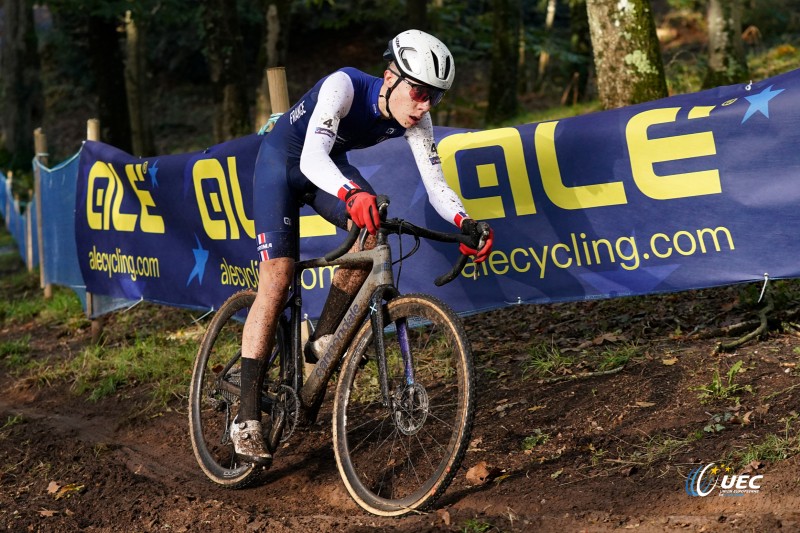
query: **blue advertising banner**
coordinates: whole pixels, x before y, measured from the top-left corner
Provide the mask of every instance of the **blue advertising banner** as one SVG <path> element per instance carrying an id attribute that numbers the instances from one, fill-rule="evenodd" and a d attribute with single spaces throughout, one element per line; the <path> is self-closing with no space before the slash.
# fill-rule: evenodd
<path id="1" fill-rule="evenodd" d="M 800 69 L 751 85 L 735 85 L 562 120 L 480 131 L 436 127 L 438 148 L 447 180 L 474 218 L 490 221 L 495 231 L 495 251 L 481 265 L 469 264 L 461 277 L 446 287 L 435 288 L 431 280 L 448 269 L 458 254 L 456 246 L 424 243 L 417 254 L 401 266 L 400 290 L 433 292 L 460 312 L 475 312 L 517 303 L 537 303 L 677 291 L 772 278 L 791 278 L 800 276 L 800 84 Z M 253 167 L 261 137 L 254 134 L 190 154 L 138 159 L 105 144 L 87 142 L 81 153 L 76 206 L 76 236 L 81 267 L 89 292 L 198 308 L 216 308 L 231 292 L 256 285 L 258 265 L 255 250 L 251 198 Z M 393 199 L 390 214 L 437 229 L 453 228 L 430 208 L 408 145 L 401 138 L 350 153 L 350 160 L 378 190 Z M 302 213 L 301 228 L 303 257 L 318 256 L 335 247 L 344 236 L 309 210 Z M 310 317 L 315 317 L 331 280 L 331 269 L 317 269 L 303 274 Z M 414 242 L 405 237 L 401 246 L 406 253 Z"/>

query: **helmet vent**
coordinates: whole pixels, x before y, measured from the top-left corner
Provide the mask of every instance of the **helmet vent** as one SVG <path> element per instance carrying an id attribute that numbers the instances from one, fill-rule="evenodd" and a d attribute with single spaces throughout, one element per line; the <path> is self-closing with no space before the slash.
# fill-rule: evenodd
<path id="1" fill-rule="evenodd" d="M 441 79 L 447 79 L 450 72 L 451 64 L 450 56 L 445 58 L 444 72 L 442 72 L 439 62 L 439 57 L 431 50 L 431 55 L 433 62 L 434 69 L 437 75 Z"/>

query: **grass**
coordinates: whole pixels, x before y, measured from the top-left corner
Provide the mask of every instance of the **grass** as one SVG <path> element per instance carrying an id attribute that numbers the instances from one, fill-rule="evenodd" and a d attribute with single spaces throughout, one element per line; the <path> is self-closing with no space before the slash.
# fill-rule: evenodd
<path id="1" fill-rule="evenodd" d="M 782 435 L 772 434 L 768 434 L 761 442 L 754 444 L 750 444 L 742 453 L 739 460 L 740 467 L 744 467 L 754 462 L 774 462 L 784 460 L 800 453 L 800 433 L 797 429 L 792 427 L 793 423 L 797 422 L 800 417 L 797 412 L 793 411 L 782 420 L 786 426 Z"/>
<path id="2" fill-rule="evenodd" d="M 526 451 L 531 450 L 539 445 L 547 443 L 550 439 L 550 435 L 537 428 L 538 429 L 534 429 L 532 434 L 524 438 L 522 442 L 522 449 Z"/>
<path id="3" fill-rule="evenodd" d="M 185 396 L 188 389 L 192 365 L 203 327 L 191 325 L 188 313 L 178 310 L 165 311 L 163 307 L 149 304 L 124 312 L 115 313 L 105 332 L 103 344 L 85 346 L 73 357 L 44 357 L 31 347 L 33 340 L 30 335 L 0 342 L 0 367 L 44 386 L 59 381 L 71 382 L 73 390 L 94 402 L 134 385 L 142 385 L 149 389 L 153 406 L 165 406 L 172 398 Z M 16 263 L 0 279 L 0 323 L 16 324 L 31 323 L 36 326 L 55 326 L 63 337 L 83 337 L 90 324 L 76 295 L 70 288 L 54 286 L 52 297 L 45 300 L 38 286 L 38 274 L 27 272 L 17 257 Z M 0 231 L 0 246 L 8 239 L 6 231 Z M 0 254 L 3 261 L 14 253 Z"/>
<path id="4" fill-rule="evenodd" d="M 691 434 L 683 439 L 666 434 L 651 435 L 641 444 L 635 445 L 633 452 L 617 460 L 610 460 L 616 464 L 625 464 L 649 467 L 657 462 L 665 460 L 670 461 L 677 455 L 686 451 L 692 444 L 702 437 L 695 434 Z"/>
<path id="5" fill-rule="evenodd" d="M 4 367 L 11 371 L 22 371 L 29 365 L 31 349 L 30 346 L 30 337 L 29 335 L 19 339 L 7 341 L 0 343 L 0 364 Z"/>
<path id="6" fill-rule="evenodd" d="M 136 339 L 132 342 L 111 347 L 93 346 L 85 348 L 79 356 L 69 361 L 55 372 L 54 376 L 74 382 L 73 389 L 80 394 L 87 394 L 89 399 L 95 401 L 110 395 L 129 385 L 146 384 L 152 388 L 152 397 L 155 403 L 164 407 L 172 398 L 185 396 L 189 382 L 193 360 L 197 349 L 197 344 L 190 339 L 184 340 L 169 340 L 166 333 L 152 333 Z"/>
<path id="7" fill-rule="evenodd" d="M 631 360 L 641 355 L 641 348 L 635 343 L 628 342 L 620 345 L 616 345 L 606 348 L 601 352 L 598 367 L 599 371 L 611 370 L 626 364 Z"/>
<path id="8" fill-rule="evenodd" d="M 483 521 L 476 519 L 469 519 L 463 524 L 465 525 L 461 528 L 462 533 L 484 533 L 494 528 L 494 526 L 488 522 Z"/>
<path id="9" fill-rule="evenodd" d="M 712 380 L 709 384 L 696 387 L 692 389 L 698 391 L 698 398 L 704 403 L 733 400 L 738 404 L 741 393 L 748 392 L 752 392 L 752 387 L 748 385 L 742 385 L 735 383 L 736 376 L 745 371 L 743 368 L 743 361 L 739 360 L 728 370 L 724 378 L 721 376 L 719 368 L 715 369 Z"/>
<path id="10" fill-rule="evenodd" d="M 528 348 L 528 357 L 523 363 L 523 369 L 522 376 L 524 381 L 529 373 L 535 377 L 550 376 L 562 373 L 568 369 L 573 363 L 572 359 L 564 355 L 558 347 L 552 342 L 543 341 Z"/>

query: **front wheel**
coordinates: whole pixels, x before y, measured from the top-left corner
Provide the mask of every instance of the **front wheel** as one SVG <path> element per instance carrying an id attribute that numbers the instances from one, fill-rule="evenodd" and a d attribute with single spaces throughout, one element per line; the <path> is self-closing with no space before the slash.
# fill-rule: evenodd
<path id="1" fill-rule="evenodd" d="M 371 513 L 384 516 L 398 516 L 428 507 L 444 493 L 458 470 L 468 445 L 474 412 L 474 377 L 471 348 L 459 317 L 443 303 L 427 295 L 407 295 L 392 300 L 385 307 L 384 338 L 389 390 L 388 406 L 384 404 L 370 323 L 363 326 L 352 344 L 353 348 L 343 363 L 336 390 L 333 427 L 334 447 L 338 468 L 349 493 L 360 506 Z"/>

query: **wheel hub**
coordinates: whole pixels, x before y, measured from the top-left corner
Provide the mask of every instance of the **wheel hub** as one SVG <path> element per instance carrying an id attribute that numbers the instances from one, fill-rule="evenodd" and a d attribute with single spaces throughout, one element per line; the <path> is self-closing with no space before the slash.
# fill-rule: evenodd
<path id="1" fill-rule="evenodd" d="M 394 418 L 395 424 L 401 433 L 408 435 L 413 435 L 420 431 L 426 420 L 429 409 L 428 395 L 424 387 L 419 382 L 406 386 L 398 390 L 394 396 Z"/>

